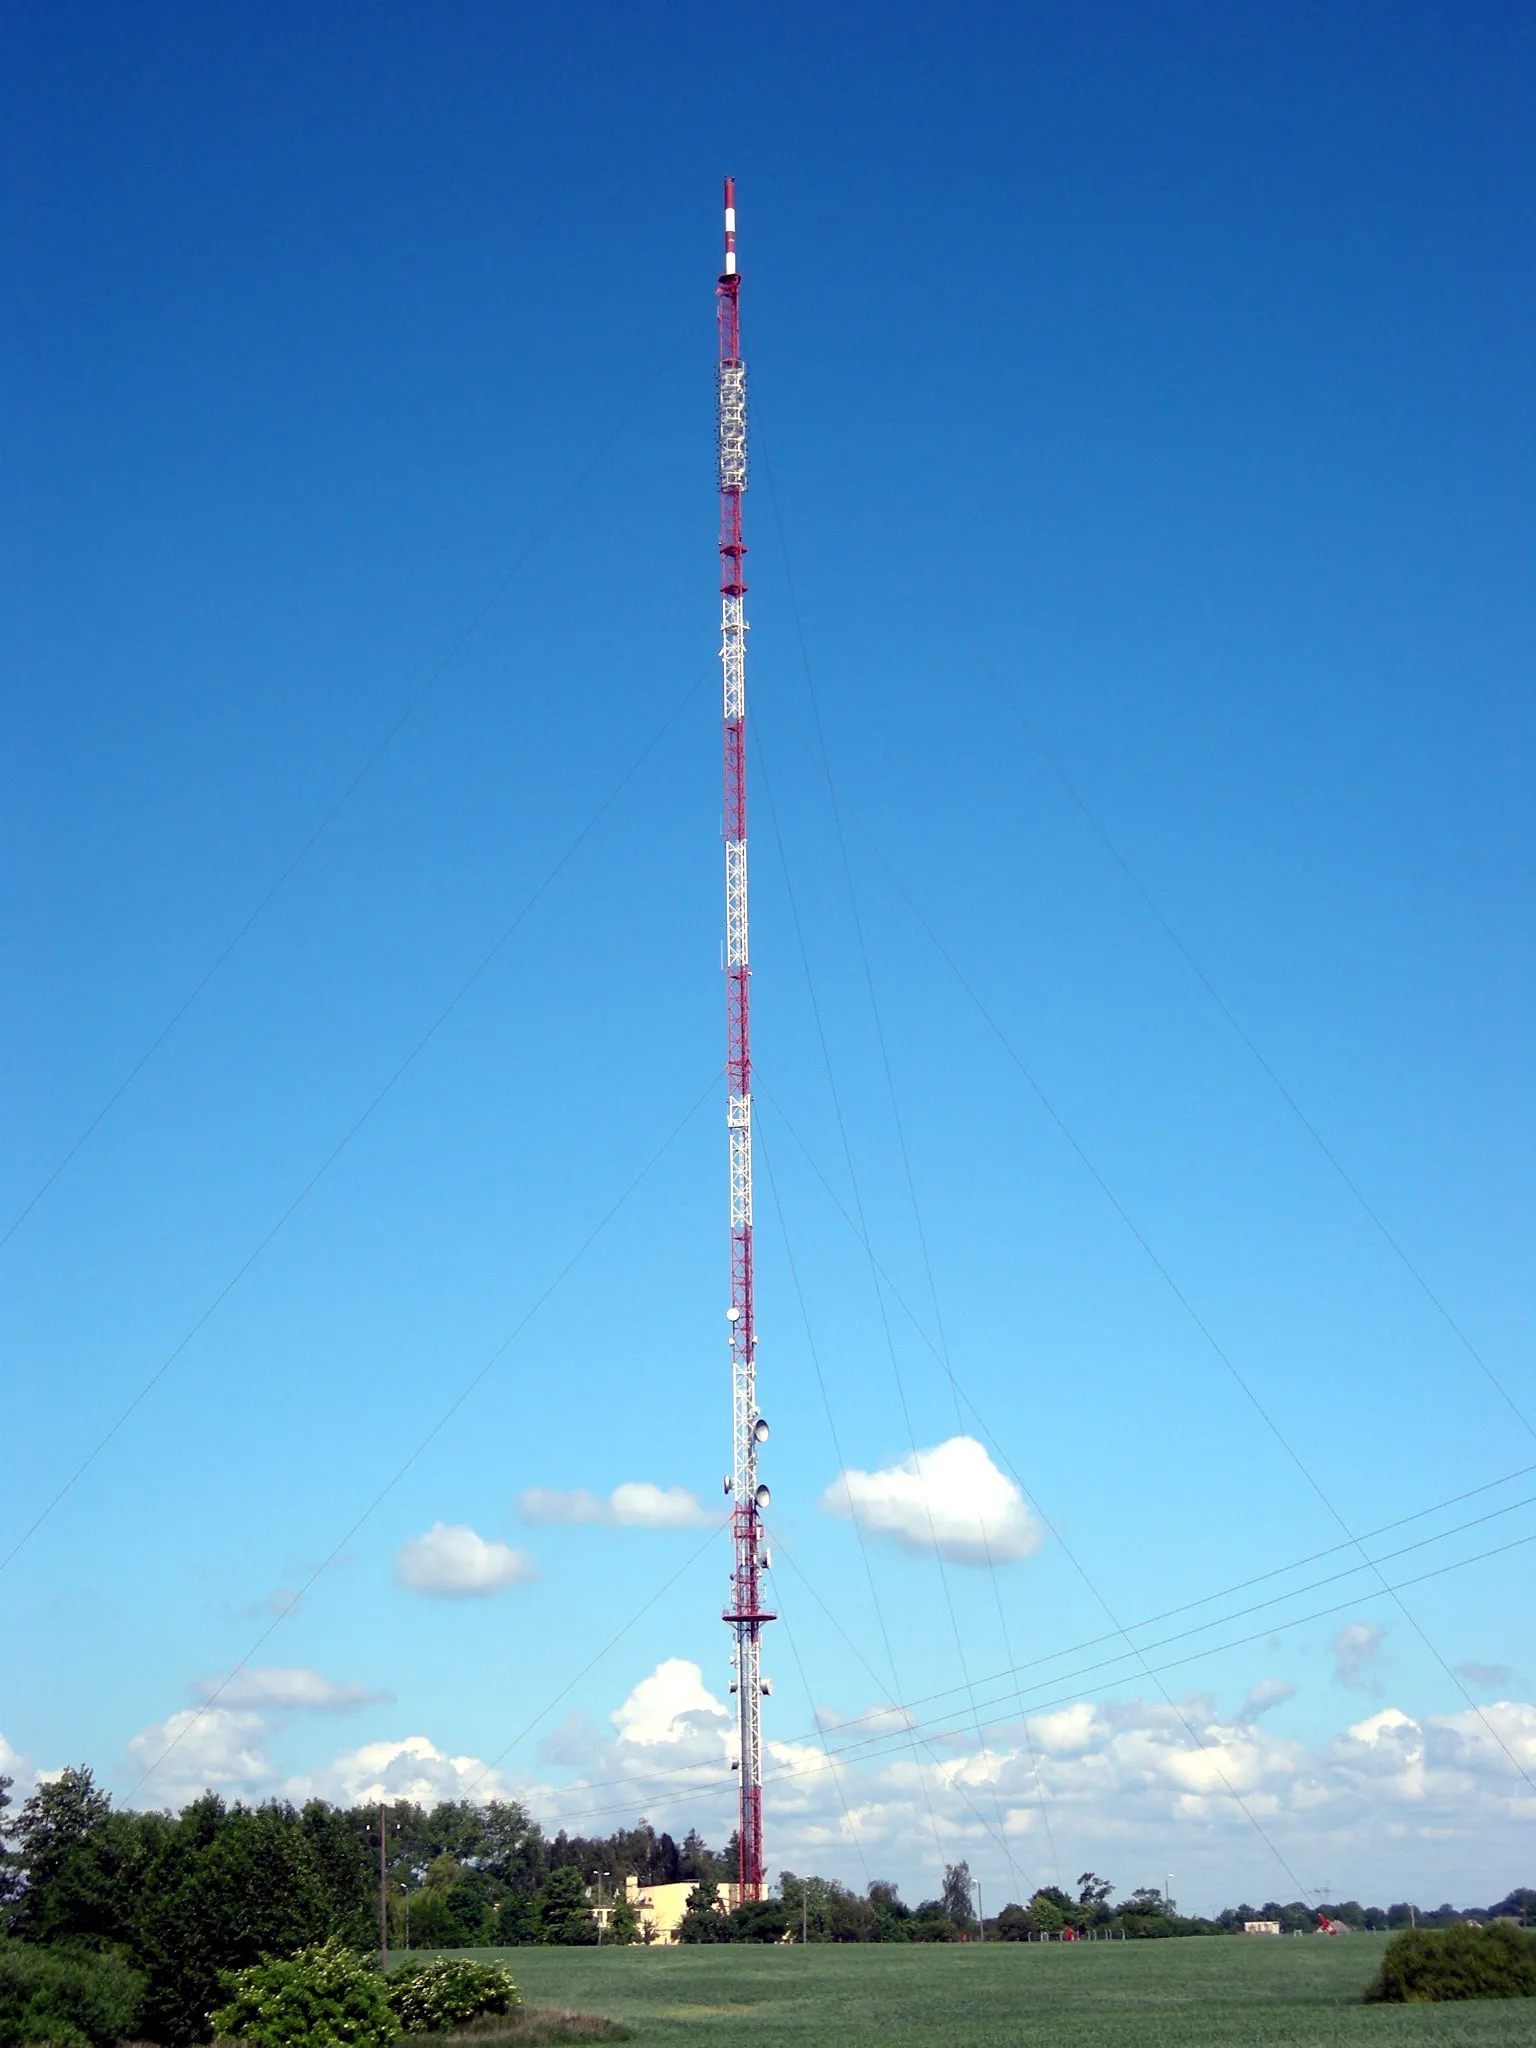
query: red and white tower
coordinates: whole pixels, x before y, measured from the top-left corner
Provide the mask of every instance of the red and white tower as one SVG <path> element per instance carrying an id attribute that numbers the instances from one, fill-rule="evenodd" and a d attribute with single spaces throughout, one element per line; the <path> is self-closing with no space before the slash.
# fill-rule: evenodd
<path id="1" fill-rule="evenodd" d="M 747 481 L 745 369 L 740 350 L 739 287 L 735 246 L 734 180 L 724 180 L 724 267 L 718 281 L 717 461 L 720 511 L 721 648 L 724 740 L 725 970 L 727 985 L 727 1117 L 729 1152 L 730 1282 L 729 1324 L 732 1367 L 733 1464 L 726 1485 L 732 1499 L 732 1599 L 723 1616 L 734 1632 L 733 1661 L 739 1732 L 739 1872 L 743 1899 L 762 1896 L 761 1761 L 760 1703 L 765 1689 L 759 1662 L 761 1624 L 775 1617 L 761 1609 L 759 1575 L 766 1563 L 760 1515 L 770 1496 L 757 1478 L 757 1453 L 769 1430 L 756 1405 L 755 1370 L 746 790 L 744 559 L 742 500 Z"/>

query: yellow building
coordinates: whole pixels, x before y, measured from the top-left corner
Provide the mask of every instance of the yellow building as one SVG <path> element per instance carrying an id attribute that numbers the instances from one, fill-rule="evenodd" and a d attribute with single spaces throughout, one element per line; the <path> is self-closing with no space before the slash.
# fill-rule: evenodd
<path id="1" fill-rule="evenodd" d="M 652 1943 L 676 1943 L 688 1900 L 698 1881 L 692 1878 L 678 1883 L 648 1884 L 631 1874 L 625 1878 L 625 1898 L 636 1914 L 640 1927 L 640 1940 Z M 732 1911 L 741 1899 L 741 1887 L 735 1883 L 720 1883 L 718 1888 L 722 1912 Z M 612 1908 L 605 1906 L 595 1913 L 601 1928 L 606 1929 Z"/>

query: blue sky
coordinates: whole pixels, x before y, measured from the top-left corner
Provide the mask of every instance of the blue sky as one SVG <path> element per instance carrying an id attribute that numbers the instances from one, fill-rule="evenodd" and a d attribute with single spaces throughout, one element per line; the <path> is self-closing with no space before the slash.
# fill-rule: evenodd
<path id="1" fill-rule="evenodd" d="M 1535 1447 L 1531 1382 L 1530 805 L 1532 24 L 1517 7 L 1092 7 L 712 11 L 98 6 L 8 14 L 7 637 L 6 1222 L 27 1204 L 217 961 L 176 1026 L 3 1247 L 7 1551 L 98 1444 L 101 1452 L 4 1570 L 0 1737 L 26 1773 L 88 1759 L 120 1795 L 512 1786 L 545 1813 L 726 1830 L 724 1550 L 666 1488 L 714 1508 L 727 1446 L 712 374 L 720 174 L 737 175 L 753 455 L 748 524 L 762 1391 L 778 1548 L 769 1858 L 932 1892 L 943 1856 L 966 1852 L 995 1895 L 1094 1863 L 1127 1889 L 1173 1870 L 1188 1904 L 1311 1888 L 1480 1898 L 1524 1881 L 1536 1733 L 1529 1549 L 1482 1559 L 1391 1600 L 1369 1573 L 1305 1593 L 1353 1552 L 1275 1582 L 1288 1601 L 1181 1646 L 1164 1693 L 1136 1660 L 972 1710 L 963 1684 L 1222 1589 L 1489 1482 L 1502 1486 L 1379 1543 L 1437 1540 L 1389 1570 L 1414 1575 L 1531 1534 Z M 1023 1539 L 996 1571 L 901 1540 L 903 1508 L 988 1498 Z M 833 1772 L 837 1722 L 958 1686 L 888 1752 Z M 1195 961 L 1405 1255 L 1397 1256 L 1189 965 Z M 869 1475 L 862 1533 L 822 1501 L 842 1465 Z M 529 1489 L 591 1495 L 552 1521 L 518 1508 Z M 964 1435 L 987 1464 L 917 1460 Z"/>

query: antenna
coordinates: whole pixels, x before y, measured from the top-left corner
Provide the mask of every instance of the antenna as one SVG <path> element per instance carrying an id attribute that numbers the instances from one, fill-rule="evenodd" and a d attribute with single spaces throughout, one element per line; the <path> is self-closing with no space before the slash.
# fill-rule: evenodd
<path id="1" fill-rule="evenodd" d="M 742 499 L 747 484 L 745 371 L 740 346 L 734 179 L 724 182 L 724 268 L 718 280 L 717 461 L 720 514 L 721 663 L 723 691 L 725 889 L 727 1016 L 727 1120 L 729 1155 L 730 1305 L 727 1311 L 732 1373 L 732 1598 L 722 1616 L 733 1630 L 739 1733 L 739 1881 L 742 1900 L 760 1899 L 763 1882 L 759 1639 L 761 1624 L 776 1617 L 761 1608 L 759 1578 L 763 1557 L 760 1517 L 770 1493 L 757 1479 L 757 1445 L 768 1434 L 756 1409 L 754 1320 L 745 724 L 745 592 Z"/>

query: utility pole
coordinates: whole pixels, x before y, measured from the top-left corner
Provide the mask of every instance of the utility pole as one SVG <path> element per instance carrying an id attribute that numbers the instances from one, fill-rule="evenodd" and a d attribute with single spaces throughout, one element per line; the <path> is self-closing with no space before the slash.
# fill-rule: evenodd
<path id="1" fill-rule="evenodd" d="M 757 1480 L 757 1451 L 770 1432 L 756 1404 L 752 1186 L 752 1116 L 750 1051 L 746 790 L 745 582 L 742 501 L 747 482 L 745 366 L 741 356 L 733 178 L 724 183 L 724 266 L 717 282 L 717 452 L 724 750 L 725 970 L 727 981 L 727 1103 L 730 1233 L 730 1304 L 727 1310 L 732 1367 L 733 1458 L 725 1489 L 732 1499 L 732 1600 L 721 1616 L 733 1630 L 739 1742 L 739 1886 L 742 1901 L 761 1898 L 764 1866 L 761 1820 L 761 1698 L 766 1688 L 759 1671 L 760 1627 L 776 1617 L 762 1608 L 758 1572 L 767 1566 L 760 1517 L 771 1495 Z"/>
<path id="2" fill-rule="evenodd" d="M 984 1942 L 985 1936 L 984 1913 L 981 1884 L 979 1880 L 973 1880 L 973 1888 L 976 1900 L 978 1923 L 978 1940 Z"/>
<path id="3" fill-rule="evenodd" d="M 378 1807 L 379 1851 L 379 1909 L 380 1963 L 381 1973 L 388 1973 L 388 1912 L 386 1882 L 386 1804 L 381 1800 Z"/>

